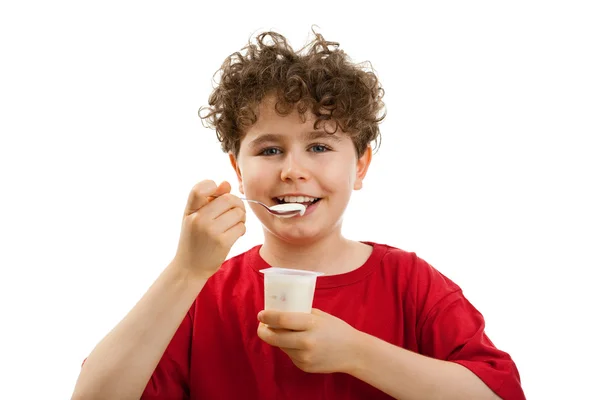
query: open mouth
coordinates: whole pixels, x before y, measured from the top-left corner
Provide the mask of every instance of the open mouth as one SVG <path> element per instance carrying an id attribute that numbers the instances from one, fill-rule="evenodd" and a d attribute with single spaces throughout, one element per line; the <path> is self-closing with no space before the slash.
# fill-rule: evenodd
<path id="1" fill-rule="evenodd" d="M 307 207 L 320 201 L 322 199 L 320 198 L 316 198 L 301 196 L 289 196 L 284 197 L 277 197 L 272 199 L 278 204 L 297 203 L 305 205 Z"/>

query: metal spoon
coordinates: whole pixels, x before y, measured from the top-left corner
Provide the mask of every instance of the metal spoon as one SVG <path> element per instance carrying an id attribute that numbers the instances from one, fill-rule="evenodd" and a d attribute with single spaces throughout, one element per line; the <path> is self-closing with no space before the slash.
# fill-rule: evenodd
<path id="1" fill-rule="evenodd" d="M 302 216 L 305 212 L 307 207 L 302 204 L 298 203 L 292 203 L 278 204 L 270 207 L 265 204 L 261 202 L 240 197 L 241 200 L 258 204 L 262 206 L 266 209 L 273 215 L 283 218 L 289 218 L 298 215 Z"/>

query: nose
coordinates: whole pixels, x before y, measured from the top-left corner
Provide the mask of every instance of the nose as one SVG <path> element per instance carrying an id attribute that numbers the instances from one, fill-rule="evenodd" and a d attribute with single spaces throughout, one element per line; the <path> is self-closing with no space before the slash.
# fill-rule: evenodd
<path id="1" fill-rule="evenodd" d="M 299 155 L 288 152 L 283 162 L 281 170 L 281 181 L 299 181 L 306 180 L 310 179 L 310 174 L 308 166 L 303 161 Z"/>

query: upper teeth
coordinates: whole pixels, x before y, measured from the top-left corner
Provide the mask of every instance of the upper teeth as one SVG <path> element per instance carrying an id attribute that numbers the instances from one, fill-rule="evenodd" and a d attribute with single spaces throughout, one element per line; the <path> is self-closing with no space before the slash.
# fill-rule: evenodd
<path id="1" fill-rule="evenodd" d="M 283 201 L 287 203 L 302 203 L 311 202 L 317 199 L 317 198 L 312 197 L 300 196 L 286 196 L 284 197 L 278 197 L 278 200 Z"/>

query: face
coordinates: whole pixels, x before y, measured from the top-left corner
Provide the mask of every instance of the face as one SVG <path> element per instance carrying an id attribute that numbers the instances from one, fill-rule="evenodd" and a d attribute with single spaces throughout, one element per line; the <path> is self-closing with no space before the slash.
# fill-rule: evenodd
<path id="1" fill-rule="evenodd" d="M 291 218 L 279 218 L 271 215 L 259 205 L 249 204 L 262 223 L 267 233 L 287 242 L 307 242 L 320 239 L 332 233 L 341 231 L 341 220 L 353 190 L 360 189 L 371 159 L 370 147 L 362 157 L 358 158 L 352 140 L 342 132 L 328 135 L 322 127 L 315 131 L 313 114 L 308 113 L 304 122 L 297 111 L 281 117 L 275 112 L 273 99 L 267 98 L 259 107 L 259 116 L 257 122 L 251 126 L 242 140 L 238 157 L 229 156 L 239 179 L 240 190 L 247 198 L 260 201 L 270 206 L 286 202 L 300 202 L 308 206 L 305 215 Z"/>

